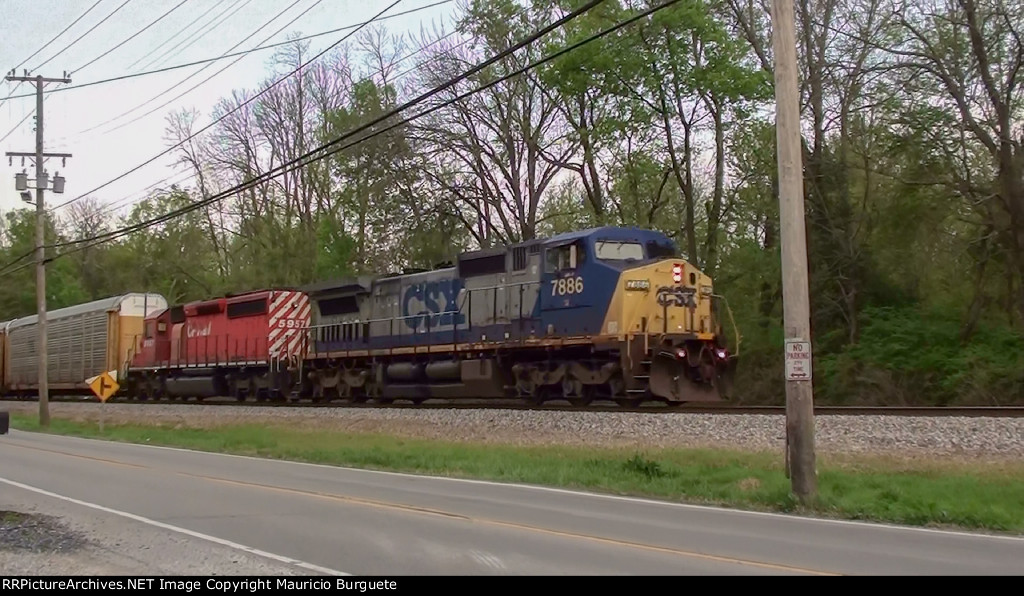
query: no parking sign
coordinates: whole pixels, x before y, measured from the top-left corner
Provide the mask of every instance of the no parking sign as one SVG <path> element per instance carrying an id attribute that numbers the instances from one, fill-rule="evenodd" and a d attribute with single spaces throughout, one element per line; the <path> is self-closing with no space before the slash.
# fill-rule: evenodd
<path id="1" fill-rule="evenodd" d="M 786 339 L 785 358 L 786 381 L 807 381 L 811 380 L 811 346 L 810 342 L 799 339 Z"/>

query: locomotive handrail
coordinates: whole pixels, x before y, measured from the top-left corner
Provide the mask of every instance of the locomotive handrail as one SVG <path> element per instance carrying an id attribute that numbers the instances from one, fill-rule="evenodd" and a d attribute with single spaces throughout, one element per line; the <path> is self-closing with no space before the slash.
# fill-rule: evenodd
<path id="1" fill-rule="evenodd" d="M 712 297 L 721 299 L 725 304 L 729 317 L 734 329 L 734 333 L 736 340 L 736 350 L 732 357 L 738 357 L 740 353 L 741 336 L 739 332 L 730 306 L 727 300 L 724 296 L 717 294 L 711 294 Z"/>
<path id="2" fill-rule="evenodd" d="M 299 329 L 316 329 L 336 326 L 346 324 L 361 324 L 378 323 L 413 318 L 424 317 L 423 313 L 414 315 L 405 315 L 393 317 L 370 319 L 358 319 L 351 321 L 346 321 L 296 328 Z M 494 290 L 531 285 L 540 285 L 544 282 L 536 281 L 530 281 L 526 282 L 521 282 L 476 288 L 461 288 L 459 294 L 463 294 L 472 295 L 473 292 Z M 457 311 L 450 311 L 456 313 L 462 313 L 462 309 L 467 303 L 465 298 Z"/>
<path id="3" fill-rule="evenodd" d="M 264 338 L 255 338 L 245 337 L 240 340 L 228 333 L 180 339 L 177 343 L 177 353 L 172 353 L 166 358 L 154 359 L 146 365 L 151 366 L 178 367 L 184 368 L 214 366 L 233 364 L 255 364 L 274 363 L 282 359 L 280 355 L 276 356 L 267 354 L 265 359 L 259 357 L 264 351 L 269 352 L 268 340 Z M 171 338 L 150 338 L 154 343 L 154 352 L 159 345 L 175 346 L 175 341 Z M 134 345 L 125 369 L 132 367 L 136 356 L 141 353 L 140 345 Z"/>
<path id="4" fill-rule="evenodd" d="M 457 310 L 440 313 L 405 315 L 328 323 L 294 328 L 304 334 L 305 351 L 309 351 L 309 344 L 313 345 L 313 354 L 320 353 L 315 344 L 328 341 L 317 331 L 328 329 L 338 328 L 345 325 L 363 325 L 367 326 L 383 323 L 389 323 L 389 337 L 402 337 L 430 333 L 430 316 L 449 314 L 467 314 L 465 326 L 461 328 L 458 322 L 452 323 L 452 344 L 457 343 L 457 334 L 459 330 L 466 331 L 473 329 L 472 311 L 473 293 L 493 291 L 495 304 L 493 308 L 496 320 L 497 291 L 518 288 L 520 293 L 520 299 L 518 303 L 519 313 L 517 323 L 521 328 L 523 324 L 523 303 L 522 296 L 525 288 L 529 286 L 542 286 L 543 282 L 539 280 L 513 282 L 473 288 L 461 288 L 457 300 Z M 418 318 L 425 318 L 426 325 L 421 331 L 418 326 L 410 333 L 394 334 L 394 323 Z M 518 341 L 524 341 L 521 333 Z M 370 337 L 366 336 L 364 341 L 369 341 Z"/>
<path id="5" fill-rule="evenodd" d="M 475 288 L 462 288 L 459 293 L 463 298 L 462 303 L 458 305 L 458 310 L 432 314 L 446 314 L 450 312 L 456 314 L 463 314 L 463 309 L 471 299 L 472 294 L 476 292 L 497 290 L 534 285 L 542 285 L 542 281 L 530 281 Z M 369 324 L 398 321 L 418 318 L 426 316 L 422 313 L 413 315 L 404 315 L 382 318 L 360 319 L 300 327 L 294 329 L 311 330 L 335 327 L 348 324 Z M 467 323 L 471 328 L 472 323 L 471 319 L 467 319 Z"/>

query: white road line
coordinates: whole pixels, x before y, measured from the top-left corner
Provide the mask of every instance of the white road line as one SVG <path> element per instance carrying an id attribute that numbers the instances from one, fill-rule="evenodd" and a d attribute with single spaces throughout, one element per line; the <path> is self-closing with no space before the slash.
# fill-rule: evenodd
<path id="1" fill-rule="evenodd" d="M 69 502 L 120 516 L 164 529 L 173 531 L 260 556 L 309 570 L 331 575 L 344 576 L 349 576 L 350 574 L 260 550 L 224 539 L 168 524 L 130 513 L 110 508 L 97 504 L 83 501 L 3 478 L 0 478 L 0 482 L 13 486 Z"/>
<path id="2" fill-rule="evenodd" d="M 365 469 L 333 465 L 275 459 L 138 443 L 117 442 L 116 444 L 204 455 L 243 459 L 252 461 L 269 462 L 368 474 L 441 481 L 544 492 L 681 509 L 712 512 L 736 516 L 762 517 L 829 525 L 852 526 L 868 529 L 887 529 L 907 532 L 931 534 L 952 537 L 956 536 L 980 539 L 991 539 L 1015 542 L 1024 542 L 1024 536 L 1010 536 L 916 527 L 876 522 L 864 522 L 803 516 L 798 515 L 722 508 L 633 497 L 613 495 L 527 484 L 517 484 L 491 481 Z M 108 445 L 115 443 L 98 439 L 60 435 L 45 435 L 65 439 L 101 443 Z M 11 429 L 11 433 L 36 436 L 42 436 L 38 433 Z"/>

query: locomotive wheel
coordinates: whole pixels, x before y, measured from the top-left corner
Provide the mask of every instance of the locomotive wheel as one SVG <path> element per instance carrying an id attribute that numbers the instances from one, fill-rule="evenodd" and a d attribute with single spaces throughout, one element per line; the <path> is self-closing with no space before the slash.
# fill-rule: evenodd
<path id="1" fill-rule="evenodd" d="M 640 406 L 643 402 L 645 398 L 639 397 L 621 397 L 614 400 L 620 407 L 627 408 L 635 408 Z"/>
<path id="2" fill-rule="evenodd" d="M 550 390 L 549 386 L 537 385 L 532 394 L 524 396 L 524 400 L 530 405 L 535 406 L 540 406 L 550 398 Z"/>
<path id="3" fill-rule="evenodd" d="M 572 406 L 581 408 L 586 407 L 592 404 L 596 397 L 597 387 L 593 385 L 582 385 L 579 396 L 567 398 L 569 402 Z"/>

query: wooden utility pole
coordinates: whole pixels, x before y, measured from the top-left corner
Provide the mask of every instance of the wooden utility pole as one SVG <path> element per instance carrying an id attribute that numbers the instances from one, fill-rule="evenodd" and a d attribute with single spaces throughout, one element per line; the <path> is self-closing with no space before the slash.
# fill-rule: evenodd
<path id="1" fill-rule="evenodd" d="M 801 131 L 797 69 L 794 4 L 792 0 L 772 0 L 772 22 L 775 69 L 776 117 L 779 183 L 785 344 L 786 394 L 786 461 L 793 491 L 802 503 L 807 504 L 817 496 L 817 484 L 814 439 L 814 422 L 808 275 L 804 204 Z"/>
<path id="2" fill-rule="evenodd" d="M 38 383 L 40 425 L 47 428 L 50 423 L 48 404 L 48 370 L 46 277 L 45 272 L 45 218 L 44 191 L 48 186 L 48 175 L 44 168 L 44 159 L 52 157 L 67 159 L 72 154 L 48 154 L 44 152 L 43 104 L 43 85 L 50 82 L 71 83 L 70 78 L 53 79 L 36 76 L 15 76 L 12 71 L 6 80 L 36 82 L 36 147 L 34 153 L 7 152 L 9 158 L 17 157 L 34 159 L 36 172 L 36 250 L 37 331 Z M 55 175 L 54 182 L 54 192 L 63 193 L 63 179 Z M 24 191 L 23 195 L 27 194 L 27 190 L 20 187 L 19 181 L 19 190 Z"/>

